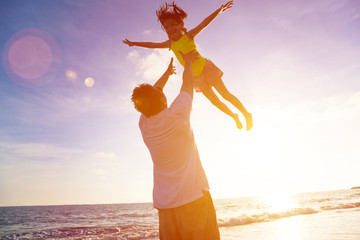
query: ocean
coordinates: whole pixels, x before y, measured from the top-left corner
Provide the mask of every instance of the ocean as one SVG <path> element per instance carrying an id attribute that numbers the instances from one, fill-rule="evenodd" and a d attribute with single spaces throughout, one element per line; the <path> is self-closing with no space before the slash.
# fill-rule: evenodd
<path id="1" fill-rule="evenodd" d="M 218 199 L 214 200 L 222 240 L 235 240 L 239 239 L 258 240 L 360 240 L 360 189 L 343 190 L 320 192 L 304 193 L 293 195 L 278 195 L 258 197 L 245 197 L 233 199 Z M 129 204 L 80 205 L 5 207 L 0 207 L 0 239 L 67 239 L 71 240 L 90 239 L 108 239 L 131 240 L 146 239 L 151 240 L 158 239 L 158 221 L 157 210 L 152 207 L 152 203 L 135 203 Z"/>

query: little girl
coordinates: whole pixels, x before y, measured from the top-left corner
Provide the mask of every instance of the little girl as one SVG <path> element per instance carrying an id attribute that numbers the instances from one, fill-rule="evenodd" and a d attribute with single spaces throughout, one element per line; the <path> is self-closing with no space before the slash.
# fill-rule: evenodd
<path id="1" fill-rule="evenodd" d="M 148 48 L 168 48 L 172 50 L 180 63 L 184 66 L 184 61 L 179 51 L 186 53 L 196 49 L 194 38 L 206 27 L 221 13 L 232 7 L 234 1 L 230 1 L 222 6 L 206 18 L 196 27 L 189 31 L 184 26 L 184 19 L 188 17 L 187 13 L 177 6 L 174 2 L 171 5 L 166 3 L 162 6 L 156 12 L 158 19 L 169 38 L 167 41 L 155 43 L 156 42 L 133 42 L 126 39 L 122 41 L 129 46 L 138 46 Z M 217 96 L 213 90 L 213 86 L 221 96 L 235 106 L 245 117 L 247 130 L 251 130 L 253 123 L 252 116 L 235 96 L 228 91 L 221 78 L 222 78 L 223 72 L 210 60 L 201 56 L 193 62 L 194 87 L 197 92 L 202 92 L 207 99 L 219 109 L 234 119 L 239 130 L 243 127 L 239 119 L 238 115 L 231 111 Z"/>

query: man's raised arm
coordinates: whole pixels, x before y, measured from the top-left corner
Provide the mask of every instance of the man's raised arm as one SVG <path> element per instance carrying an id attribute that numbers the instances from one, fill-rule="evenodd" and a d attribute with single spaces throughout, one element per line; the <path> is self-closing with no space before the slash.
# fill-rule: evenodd
<path id="1" fill-rule="evenodd" d="M 195 50 L 193 50 L 188 53 L 184 54 L 180 51 L 180 55 L 181 54 L 183 59 L 185 62 L 183 76 L 183 83 L 180 91 L 185 91 L 189 93 L 192 98 L 193 96 L 193 71 L 192 62 L 198 58 L 199 57 L 199 53 Z"/>
<path id="2" fill-rule="evenodd" d="M 172 57 L 169 65 L 167 69 L 162 76 L 153 86 L 158 88 L 162 91 L 167 82 L 169 78 L 172 74 L 176 74 L 175 69 L 175 67 L 173 65 L 173 59 Z"/>

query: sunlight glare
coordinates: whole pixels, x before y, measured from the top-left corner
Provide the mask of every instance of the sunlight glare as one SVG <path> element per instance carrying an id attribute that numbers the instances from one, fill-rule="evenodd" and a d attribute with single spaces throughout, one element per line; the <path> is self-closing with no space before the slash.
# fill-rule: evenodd
<path id="1" fill-rule="evenodd" d="M 265 204 L 269 207 L 269 211 L 277 213 L 290 210 L 296 207 L 295 203 L 294 203 L 290 197 L 291 196 L 283 195 L 272 195 L 264 198 L 265 202 Z"/>
<path id="2" fill-rule="evenodd" d="M 282 220 L 277 222 L 277 226 L 279 234 L 280 240 L 290 240 L 288 239 L 295 240 L 300 240 L 302 239 L 301 236 L 300 236 L 298 219 L 292 218 L 288 218 L 290 219 L 282 219 Z"/>

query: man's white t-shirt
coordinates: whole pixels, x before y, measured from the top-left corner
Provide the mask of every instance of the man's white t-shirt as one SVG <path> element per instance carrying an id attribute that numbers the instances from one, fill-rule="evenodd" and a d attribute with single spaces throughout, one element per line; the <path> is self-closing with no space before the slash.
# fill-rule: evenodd
<path id="1" fill-rule="evenodd" d="M 155 115 L 147 118 L 142 114 L 140 118 L 139 125 L 143 139 L 150 152 L 154 166 L 153 171 L 154 182 L 153 193 L 153 199 L 154 207 L 158 209 L 165 209 L 178 207 L 193 201 L 203 196 L 203 191 L 209 191 L 209 185 L 201 163 L 190 122 L 190 114 L 192 106 L 192 98 L 189 93 L 182 91 L 173 102 L 170 107 Z"/>

